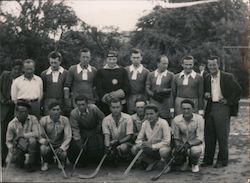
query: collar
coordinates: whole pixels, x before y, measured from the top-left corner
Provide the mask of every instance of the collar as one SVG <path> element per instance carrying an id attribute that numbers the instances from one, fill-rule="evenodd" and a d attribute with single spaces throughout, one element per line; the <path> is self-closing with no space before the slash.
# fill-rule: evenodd
<path id="1" fill-rule="evenodd" d="M 51 67 L 49 67 L 46 73 L 48 75 L 52 73 L 52 71 Z M 58 72 L 62 74 L 64 70 L 64 68 L 60 66 Z"/>
<path id="2" fill-rule="evenodd" d="M 48 123 L 57 123 L 53 121 L 50 117 L 50 115 L 48 115 Z M 61 123 L 59 122 L 63 121 L 60 119 L 62 118 L 60 114 L 59 120 L 57 122 Z"/>
<path id="3" fill-rule="evenodd" d="M 88 105 L 86 109 L 86 114 L 90 113 L 89 112 Z M 79 109 L 77 109 L 80 116 L 81 116 L 82 113 L 81 113 Z"/>
<path id="4" fill-rule="evenodd" d="M 158 75 L 166 76 L 168 72 L 168 70 L 163 71 L 165 72 L 159 73 L 158 70 L 155 70 L 155 77 L 158 77 Z"/>
<path id="5" fill-rule="evenodd" d="M 24 124 L 32 118 L 30 117 L 32 116 L 28 115 L 27 119 L 26 119 Z M 14 118 L 17 123 L 21 123 L 16 116 L 15 118 Z"/>
<path id="6" fill-rule="evenodd" d="M 21 76 L 23 80 L 29 80 L 23 75 Z M 31 80 L 36 80 L 36 78 L 34 74 L 33 73 L 33 78 L 32 76 Z"/>
<path id="7" fill-rule="evenodd" d="M 137 70 L 140 74 L 141 73 L 143 69 L 143 65 L 141 63 L 138 68 L 134 67 L 133 63 L 129 68 L 130 72 L 135 71 Z"/>
<path id="8" fill-rule="evenodd" d="M 191 119 L 189 123 L 192 123 L 190 122 L 194 121 L 194 116 L 195 116 L 193 112 L 193 117 Z M 182 119 L 181 117 L 182 121 L 187 122 L 184 118 L 183 115 L 181 115 Z"/>
<path id="9" fill-rule="evenodd" d="M 196 76 L 196 73 L 193 69 L 192 71 L 189 75 L 188 73 L 188 77 L 190 75 L 194 80 Z M 180 78 L 185 75 L 184 70 L 180 73 L 179 78 L 180 76 Z"/>
<path id="10" fill-rule="evenodd" d="M 85 70 L 79 65 L 81 64 L 77 64 L 77 71 L 78 75 L 82 70 Z M 90 65 L 88 65 L 87 70 L 90 72 L 92 72 L 92 69 Z"/>
<path id="11" fill-rule="evenodd" d="M 220 70 L 219 70 L 216 76 L 217 77 L 213 77 L 211 73 L 211 79 L 213 80 L 219 78 L 220 78 Z"/>
<path id="12" fill-rule="evenodd" d="M 116 69 L 120 67 L 116 64 L 117 65 L 113 68 L 110 68 L 107 63 L 103 68 L 106 69 Z"/>

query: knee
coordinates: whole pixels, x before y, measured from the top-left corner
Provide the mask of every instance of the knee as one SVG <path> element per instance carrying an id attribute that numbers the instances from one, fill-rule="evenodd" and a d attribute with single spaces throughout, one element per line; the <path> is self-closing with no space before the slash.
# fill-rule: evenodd
<path id="1" fill-rule="evenodd" d="M 37 142 L 36 138 L 32 137 L 31 137 L 27 140 L 29 140 L 29 145 L 34 146 L 38 145 L 37 144 Z"/>
<path id="2" fill-rule="evenodd" d="M 202 147 L 200 146 L 195 146 L 191 147 L 190 151 L 190 155 L 193 157 L 200 157 L 200 156 L 202 152 Z"/>
<path id="3" fill-rule="evenodd" d="M 167 158 L 167 157 L 169 154 L 171 150 L 171 148 L 169 147 L 163 147 L 159 149 L 159 153 L 161 158 Z"/>
<path id="4" fill-rule="evenodd" d="M 134 155 L 136 155 L 140 149 L 140 146 L 138 144 L 134 144 L 136 145 L 133 145 L 131 149 L 131 153 Z"/>
<path id="5" fill-rule="evenodd" d="M 66 159 L 67 156 L 67 152 L 65 151 L 63 151 L 57 154 L 60 160 L 62 160 Z"/>
<path id="6" fill-rule="evenodd" d="M 40 151 L 41 155 L 46 155 L 49 151 L 50 150 L 48 146 L 44 145 L 41 145 L 40 147 Z"/>
<path id="7" fill-rule="evenodd" d="M 125 144 L 122 144 L 117 147 L 120 151 L 122 154 L 129 152 L 128 151 L 128 145 L 124 143 Z"/>

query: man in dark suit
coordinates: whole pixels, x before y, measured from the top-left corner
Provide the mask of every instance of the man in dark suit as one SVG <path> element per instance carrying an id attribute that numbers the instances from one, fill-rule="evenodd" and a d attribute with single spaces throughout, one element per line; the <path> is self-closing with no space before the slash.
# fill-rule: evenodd
<path id="1" fill-rule="evenodd" d="M 241 93 L 241 88 L 236 80 L 232 74 L 220 71 L 219 66 L 219 57 L 213 56 L 208 59 L 208 67 L 210 74 L 204 80 L 204 84 L 205 98 L 208 101 L 205 114 L 205 153 L 203 161 L 202 166 L 208 166 L 213 164 L 214 155 L 215 153 L 216 143 L 218 140 L 219 150 L 216 163 L 213 168 L 219 168 L 228 165 L 228 140 L 230 128 L 230 116 L 236 116 L 238 112 L 238 103 L 240 99 Z"/>

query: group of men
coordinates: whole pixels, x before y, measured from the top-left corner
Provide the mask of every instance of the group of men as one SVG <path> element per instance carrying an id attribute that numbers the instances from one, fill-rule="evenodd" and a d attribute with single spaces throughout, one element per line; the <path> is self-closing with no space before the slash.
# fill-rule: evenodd
<path id="1" fill-rule="evenodd" d="M 201 166 L 208 166 L 213 165 L 216 144 L 218 140 L 219 149 L 217 160 L 213 167 L 218 168 L 228 165 L 228 141 L 230 122 L 230 116 L 237 115 L 241 89 L 233 75 L 220 70 L 219 58 L 215 56 L 209 57 L 207 61 L 208 72 L 202 70 L 200 75 L 193 70 L 195 59 L 191 56 L 185 56 L 181 62 L 183 69 L 180 73 L 174 74 L 168 70 L 169 61 L 167 56 L 161 55 L 157 61 L 157 69 L 151 73 L 141 63 L 143 58 L 140 49 L 132 49 L 130 57 L 132 64 L 125 68 L 117 65 L 117 51 L 108 51 L 104 67 L 98 70 L 89 64 L 91 57 L 90 49 L 85 48 L 80 51 L 80 63 L 72 66 L 67 70 L 61 66 L 62 58 L 61 54 L 55 50 L 48 55 L 50 67 L 41 73 L 41 77 L 35 75 L 35 62 L 31 59 L 15 61 L 11 72 L 6 71 L 2 73 L 0 80 L 1 108 L 1 120 L 2 156 L 3 162 L 14 163 L 20 167 L 24 167 L 29 171 L 33 171 L 36 163 L 41 164 L 41 170 L 46 171 L 55 156 L 60 160 L 59 169 L 66 165 L 67 159 L 73 164 L 78 160 L 79 152 L 84 151 L 84 155 L 80 156 L 79 163 L 85 165 L 90 162 L 98 162 L 105 153 L 109 156 L 107 160 L 111 165 L 116 165 L 118 161 L 129 161 L 142 149 L 142 154 L 137 162 L 149 171 L 158 166 L 164 166 L 172 156 L 171 150 L 175 148 L 182 160 L 180 169 L 186 170 L 189 164 L 194 172 L 199 172 L 199 160 L 205 144 L 205 154 Z"/>

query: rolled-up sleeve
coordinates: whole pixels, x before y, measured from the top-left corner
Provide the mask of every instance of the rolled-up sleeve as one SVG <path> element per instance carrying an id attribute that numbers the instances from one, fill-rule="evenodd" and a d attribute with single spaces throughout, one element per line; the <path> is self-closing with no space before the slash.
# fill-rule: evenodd
<path id="1" fill-rule="evenodd" d="M 197 139 L 203 142 L 204 140 L 204 121 L 203 117 L 199 116 L 198 121 L 197 135 Z"/>
<path id="2" fill-rule="evenodd" d="M 126 132 L 126 136 L 127 135 L 133 134 L 133 121 L 131 117 L 127 118 Z"/>
<path id="3" fill-rule="evenodd" d="M 159 149 L 165 146 L 170 146 L 170 140 L 171 134 L 170 129 L 167 122 L 162 122 L 161 126 L 162 130 L 162 139 L 159 143 L 153 144 L 152 145 L 152 149 L 155 150 Z"/>
<path id="4" fill-rule="evenodd" d="M 72 138 L 77 141 L 77 140 L 81 140 L 80 129 L 79 130 L 79 125 L 77 121 L 75 111 L 72 111 L 70 115 L 70 123 L 72 131 Z"/>
<path id="5" fill-rule="evenodd" d="M 141 146 L 145 136 L 145 123 L 143 123 L 140 131 L 138 135 L 135 143 L 139 145 L 140 146 Z"/>
<path id="6" fill-rule="evenodd" d="M 17 84 L 16 80 L 14 80 L 11 86 L 11 98 L 14 103 L 18 102 L 17 101 L 17 86 L 18 82 Z"/>
<path id="7" fill-rule="evenodd" d="M 110 136 L 111 133 L 108 126 L 108 122 L 109 122 L 107 118 L 104 118 L 103 122 L 102 123 L 102 128 L 103 134 L 109 134 Z"/>
<path id="8" fill-rule="evenodd" d="M 69 149 L 70 142 L 72 138 L 72 132 L 70 124 L 68 118 L 64 118 L 63 120 L 64 126 L 64 140 L 61 146 L 60 147 L 63 151 L 67 151 L 68 147 Z"/>
<path id="9" fill-rule="evenodd" d="M 15 130 L 11 122 L 8 126 L 6 136 L 6 145 L 8 148 L 9 149 L 13 147 L 13 141 L 15 137 Z"/>
<path id="10" fill-rule="evenodd" d="M 24 134 L 24 137 L 28 138 L 31 137 L 35 137 L 39 138 L 40 136 L 40 128 L 39 123 L 36 117 L 35 116 L 31 116 L 33 117 L 30 117 L 31 127 L 31 131 L 27 133 Z"/>

